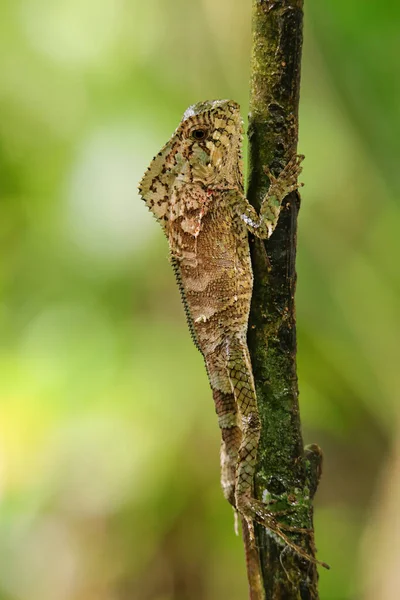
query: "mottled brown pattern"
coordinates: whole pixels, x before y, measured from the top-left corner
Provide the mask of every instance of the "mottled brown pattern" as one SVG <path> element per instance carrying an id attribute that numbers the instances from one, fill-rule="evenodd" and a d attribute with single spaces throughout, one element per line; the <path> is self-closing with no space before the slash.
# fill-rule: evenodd
<path id="1" fill-rule="evenodd" d="M 261 238 L 268 238 L 276 227 L 282 201 L 288 193 L 296 189 L 301 157 L 294 157 L 276 180 L 269 172 L 271 184 L 258 215 L 244 196 L 241 151 L 243 128 L 238 105 L 234 101 L 221 100 L 203 102 L 189 107 L 173 136 L 153 160 L 140 185 L 141 196 L 162 226 L 169 243 L 171 258 L 183 299 L 192 335 L 205 360 L 222 435 L 221 456 L 221 481 L 224 494 L 247 524 L 251 543 L 254 543 L 253 520 L 257 521 L 277 535 L 296 552 L 313 560 L 289 540 L 270 508 L 253 497 L 253 482 L 260 431 L 260 422 L 253 376 L 246 340 L 253 279 L 249 252 L 248 231 Z"/>

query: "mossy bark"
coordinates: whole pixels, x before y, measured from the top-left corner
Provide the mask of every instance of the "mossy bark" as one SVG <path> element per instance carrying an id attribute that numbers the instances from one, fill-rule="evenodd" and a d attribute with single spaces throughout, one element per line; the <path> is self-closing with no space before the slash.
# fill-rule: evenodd
<path id="1" fill-rule="evenodd" d="M 295 268 L 297 217 L 300 205 L 300 195 L 295 191 L 285 199 L 278 225 L 270 240 L 263 242 L 251 238 L 251 247 L 254 276 L 254 288 L 248 338 L 262 424 L 259 460 L 255 481 L 256 496 L 264 501 L 269 498 L 277 500 L 276 508 L 294 511 L 283 520 L 290 526 L 309 529 L 311 534 L 289 533 L 295 543 L 303 547 L 310 555 L 314 555 L 312 498 L 316 490 L 320 471 L 321 453 L 316 445 L 304 453 L 300 424 L 296 364 L 296 337 L 294 296 L 296 283 L 296 272 Z M 303 0 L 253 0 L 253 28 L 249 130 L 249 148 L 250 164 L 248 188 L 248 198 L 258 210 L 270 182 L 263 167 L 269 167 L 274 175 L 278 175 L 289 160 L 297 152 L 298 130 L 298 113 L 303 14 Z M 316 566 L 295 554 L 267 533 L 263 527 L 255 526 L 266 600 L 314 600 L 318 598 L 318 576 Z"/>

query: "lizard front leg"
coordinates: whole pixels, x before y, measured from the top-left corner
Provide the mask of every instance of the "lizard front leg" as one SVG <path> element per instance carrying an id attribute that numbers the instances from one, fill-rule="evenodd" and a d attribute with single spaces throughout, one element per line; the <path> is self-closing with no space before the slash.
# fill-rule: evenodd
<path id="1" fill-rule="evenodd" d="M 304 158 L 304 155 L 295 155 L 288 163 L 277 178 L 267 168 L 266 170 L 271 183 L 267 193 L 262 202 L 259 214 L 242 193 L 236 190 L 231 190 L 233 208 L 250 232 L 259 238 L 264 239 L 268 239 L 272 234 L 277 224 L 283 200 L 290 193 L 299 187 L 298 177 L 302 170 L 301 163 Z"/>

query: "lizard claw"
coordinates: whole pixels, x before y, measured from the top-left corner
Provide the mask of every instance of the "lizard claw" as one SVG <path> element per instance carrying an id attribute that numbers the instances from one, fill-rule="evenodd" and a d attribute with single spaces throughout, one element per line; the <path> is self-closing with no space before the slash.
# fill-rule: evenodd
<path id="1" fill-rule="evenodd" d="M 263 169 L 264 172 L 268 177 L 271 183 L 271 185 L 277 181 L 277 178 L 272 172 L 268 166 L 264 166 Z"/>

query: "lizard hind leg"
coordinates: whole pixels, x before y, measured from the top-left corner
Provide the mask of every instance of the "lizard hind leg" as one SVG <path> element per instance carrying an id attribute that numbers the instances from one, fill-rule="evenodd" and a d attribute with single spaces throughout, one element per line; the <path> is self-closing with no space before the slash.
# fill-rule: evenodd
<path id="1" fill-rule="evenodd" d="M 235 483 L 235 501 L 237 510 L 247 523 L 251 544 L 255 544 L 253 529 L 253 521 L 257 522 L 268 529 L 277 536 L 296 554 L 312 562 L 326 566 L 325 563 L 321 563 L 299 546 L 292 542 L 285 532 L 310 533 L 306 530 L 287 526 L 277 521 L 278 512 L 273 511 L 268 505 L 254 497 L 253 485 L 261 425 L 258 411 L 255 387 L 248 347 L 244 341 L 237 338 L 230 340 L 228 352 L 228 374 L 232 391 L 236 401 L 242 436 L 238 454 Z"/>
<path id="2" fill-rule="evenodd" d="M 225 393 L 218 389 L 213 389 L 213 395 L 220 428 L 222 437 L 220 454 L 221 474 L 221 484 L 225 498 L 226 498 L 236 510 L 235 495 L 235 483 L 236 467 L 238 459 L 238 453 L 241 441 L 241 431 L 237 424 L 237 411 L 235 399 L 233 393 Z"/>
<path id="3" fill-rule="evenodd" d="M 255 520 L 253 499 L 253 484 L 261 425 L 258 410 L 253 375 L 247 345 L 235 337 L 229 344 L 227 365 L 228 377 L 239 415 L 241 434 L 241 441 L 237 457 L 235 480 L 235 497 L 236 505 L 240 513 L 250 521 Z"/>

